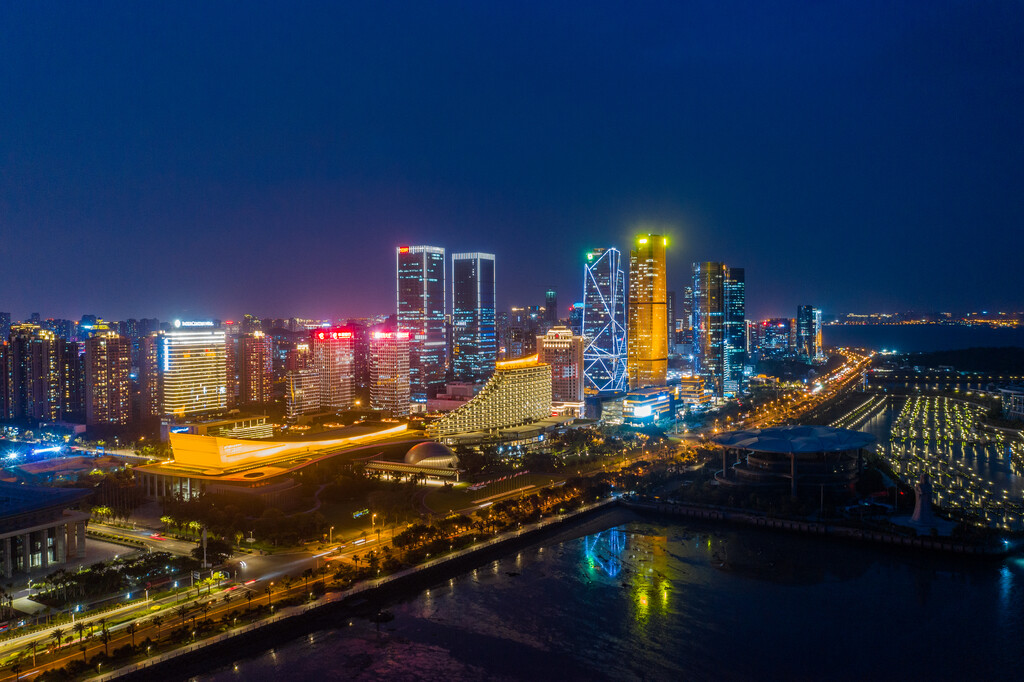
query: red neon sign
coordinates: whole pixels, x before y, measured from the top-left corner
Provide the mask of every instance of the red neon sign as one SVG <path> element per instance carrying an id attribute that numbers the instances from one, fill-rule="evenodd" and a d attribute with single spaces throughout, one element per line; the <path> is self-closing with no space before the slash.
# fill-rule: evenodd
<path id="1" fill-rule="evenodd" d="M 409 247 L 407 246 L 400 246 L 399 249 L 399 253 L 408 253 L 409 251 Z"/>

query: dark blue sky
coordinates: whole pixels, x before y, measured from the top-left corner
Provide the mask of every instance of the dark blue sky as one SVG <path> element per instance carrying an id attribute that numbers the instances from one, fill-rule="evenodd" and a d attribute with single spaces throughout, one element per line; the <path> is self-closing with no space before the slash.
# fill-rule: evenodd
<path id="1" fill-rule="evenodd" d="M 0 12 L 0 311 L 73 317 L 89 312 L 115 319 L 131 316 L 362 315 L 394 308 L 394 245 L 418 242 L 497 254 L 499 305 L 541 303 L 544 286 L 557 285 L 563 307 L 580 297 L 582 255 L 592 246 L 627 244 L 638 228 L 670 233 L 669 286 L 681 291 L 693 260 L 721 260 L 746 268 L 749 318 L 792 313 L 798 303 L 816 303 L 827 310 L 1021 308 L 1021 256 L 1024 242 L 1024 4 L 989 2 L 711 2 L 322 3 L 1 3 Z"/>

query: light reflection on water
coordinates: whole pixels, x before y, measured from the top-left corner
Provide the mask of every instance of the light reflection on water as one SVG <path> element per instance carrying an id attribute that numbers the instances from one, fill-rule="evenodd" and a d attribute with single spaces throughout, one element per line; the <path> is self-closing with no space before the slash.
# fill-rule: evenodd
<path id="1" fill-rule="evenodd" d="M 915 667 L 915 677 L 989 679 L 1011 679 L 1021 661 L 1024 563 L 1014 557 L 1001 564 L 959 563 L 795 536 L 640 520 L 624 512 L 611 512 L 581 537 L 568 534 L 438 584 L 408 601 L 388 607 L 395 616 L 378 638 L 373 625 L 357 618 L 353 627 L 325 630 L 276 647 L 276 654 L 238 661 L 238 673 L 228 665 L 207 678 L 221 681 L 284 674 L 291 678 L 412 679 L 861 679 Z"/>

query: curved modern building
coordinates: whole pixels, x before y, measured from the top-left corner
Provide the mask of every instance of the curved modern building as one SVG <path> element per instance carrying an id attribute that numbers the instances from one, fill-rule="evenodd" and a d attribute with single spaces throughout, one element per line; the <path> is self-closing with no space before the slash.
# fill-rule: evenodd
<path id="1" fill-rule="evenodd" d="M 442 438 L 464 433 L 494 431 L 544 419 L 550 416 L 552 397 L 551 365 L 539 362 L 537 355 L 525 358 L 497 363 L 494 373 L 478 394 L 465 404 L 427 426 L 427 435 L 432 438 Z"/>
<path id="2" fill-rule="evenodd" d="M 821 426 L 784 426 L 777 427 L 726 432 L 711 439 L 722 448 L 723 469 L 715 475 L 720 484 L 753 488 L 784 489 L 788 487 L 794 497 L 800 485 L 817 491 L 822 487 L 836 488 L 848 486 L 856 481 L 861 463 L 861 450 L 875 441 L 874 437 L 864 432 Z"/>

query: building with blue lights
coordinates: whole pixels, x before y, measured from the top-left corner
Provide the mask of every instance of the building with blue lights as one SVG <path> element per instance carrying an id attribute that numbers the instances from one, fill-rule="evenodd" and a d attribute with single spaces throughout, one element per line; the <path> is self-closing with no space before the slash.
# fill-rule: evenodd
<path id="1" fill-rule="evenodd" d="M 411 401 L 421 403 L 437 394 L 444 386 L 447 356 L 445 321 L 446 293 L 445 251 L 442 247 L 424 246 L 401 246 L 396 249 L 397 294 L 397 318 L 399 330 L 409 332 L 409 378 Z"/>
<path id="2" fill-rule="evenodd" d="M 650 426 L 672 417 L 672 390 L 668 387 L 655 387 L 631 390 L 624 398 L 622 406 L 622 417 L 624 425 L 636 427 Z"/>
<path id="3" fill-rule="evenodd" d="M 473 383 L 486 381 L 494 372 L 497 355 L 497 338 L 495 320 L 495 258 L 493 254 L 481 253 L 458 253 L 452 255 L 452 341 L 451 364 L 453 379 Z"/>
<path id="4" fill-rule="evenodd" d="M 627 386 L 627 340 L 625 306 L 625 277 L 621 265 L 621 253 L 615 248 L 598 248 L 587 253 L 584 271 L 584 290 L 582 334 L 589 339 L 584 354 L 584 373 L 587 391 L 597 394 L 608 394 L 625 391 Z"/>

